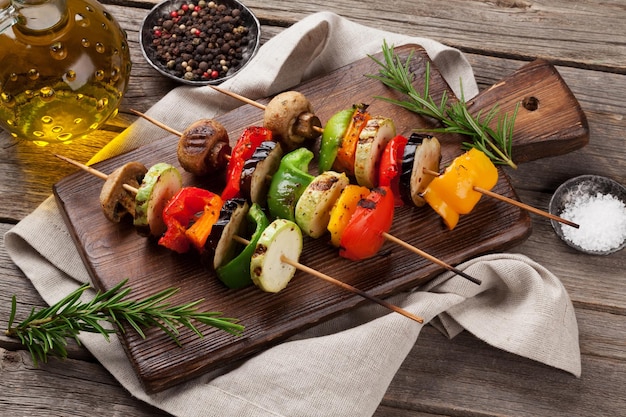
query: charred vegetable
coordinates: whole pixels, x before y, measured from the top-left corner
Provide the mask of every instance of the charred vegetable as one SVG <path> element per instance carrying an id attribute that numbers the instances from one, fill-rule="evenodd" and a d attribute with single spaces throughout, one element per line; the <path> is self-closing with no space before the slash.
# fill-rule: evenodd
<path id="1" fill-rule="evenodd" d="M 159 239 L 158 244 L 178 253 L 186 253 L 191 247 L 192 243 L 196 249 L 201 250 L 211 230 L 212 225 L 217 219 L 217 215 L 223 202 L 219 196 L 207 190 L 194 187 L 185 187 L 172 197 L 163 210 L 163 219 L 167 229 L 163 236 Z"/>
<path id="2" fill-rule="evenodd" d="M 460 214 L 469 214 L 483 194 L 474 190 L 475 186 L 489 190 L 494 187 L 498 179 L 498 172 L 496 167 L 486 155 L 477 148 L 473 148 L 456 158 L 443 174 L 433 179 L 424 192 L 423 196 L 426 201 L 442 218 L 449 229 L 453 229 L 459 221 Z"/>
<path id="3" fill-rule="evenodd" d="M 389 187 L 379 187 L 372 190 L 365 199 L 360 200 L 354 213 L 350 219 L 342 235 L 340 242 L 340 256 L 356 261 L 372 257 L 377 253 L 385 241 L 384 233 L 389 231 L 392 223 L 394 211 L 394 197 Z"/>
<path id="4" fill-rule="evenodd" d="M 252 203 L 256 203 L 265 206 L 267 194 L 271 181 L 272 177 L 279 167 L 283 152 L 280 143 L 273 141 L 263 141 L 255 150 L 251 157 L 246 160 L 242 168 L 240 180 L 240 190 L 242 196 Z"/>
<path id="5" fill-rule="evenodd" d="M 305 189 L 314 178 L 308 171 L 308 167 L 310 162 L 314 156 L 312 152 L 305 148 L 299 148 L 283 156 L 280 166 L 272 178 L 267 197 L 267 202 L 270 215 L 273 218 L 283 218 L 291 221 L 295 221 L 295 208 L 298 201 Z"/>
<path id="6" fill-rule="evenodd" d="M 178 143 L 177 152 L 178 160 L 183 169 L 195 175 L 202 176 L 212 173 L 221 171 L 228 163 L 227 157 L 231 152 L 228 135 L 226 129 L 217 121 L 210 119 L 204 119 L 195 122 L 183 131 Z"/>
<path id="7" fill-rule="evenodd" d="M 358 184 L 370 188 L 372 188 L 378 185 L 378 176 L 379 162 L 382 154 L 387 144 L 396 134 L 395 126 L 392 120 L 388 118 L 376 117 L 369 120 L 365 126 L 360 132 L 356 147 L 354 166 L 354 174 Z"/>
<path id="8" fill-rule="evenodd" d="M 330 218 L 330 213 L 336 201 L 344 189 L 349 183 L 349 179 L 345 174 L 332 171 L 327 171 L 314 178 L 312 182 L 307 186 L 297 203 L 295 210 L 295 216 L 296 222 L 305 234 L 313 238 L 319 238 L 326 232 Z"/>
<path id="9" fill-rule="evenodd" d="M 239 198 L 225 201 L 221 209 L 218 219 L 213 226 L 211 233 L 206 242 L 205 247 L 206 259 L 212 259 L 212 265 L 213 269 L 217 269 L 235 257 L 238 252 L 240 245 L 234 238 L 236 236 L 245 236 L 247 227 L 246 218 L 249 209 L 249 205 L 246 200 Z"/>
<path id="10" fill-rule="evenodd" d="M 269 221 L 259 204 L 252 204 L 247 214 L 248 228 L 252 228 L 253 231 L 248 244 L 235 257 L 216 269 L 216 273 L 218 277 L 228 288 L 235 289 L 244 287 L 252 284 L 250 269 L 251 259 L 260 237 L 269 224 Z"/>
<path id="11" fill-rule="evenodd" d="M 241 196 L 241 177 L 243 168 L 245 163 L 253 154 L 258 147 L 265 141 L 270 141 L 274 138 L 271 131 L 263 127 L 253 126 L 245 129 L 240 136 L 233 150 L 228 163 L 226 177 L 226 185 L 221 195 L 223 200 L 227 200 Z"/>

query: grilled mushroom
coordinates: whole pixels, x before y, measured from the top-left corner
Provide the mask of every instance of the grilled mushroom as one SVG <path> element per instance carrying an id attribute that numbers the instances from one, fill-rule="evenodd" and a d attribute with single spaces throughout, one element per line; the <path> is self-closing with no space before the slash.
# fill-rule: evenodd
<path id="1" fill-rule="evenodd" d="M 292 150 L 302 145 L 303 142 L 317 138 L 320 134 L 321 122 L 314 114 L 311 104 L 303 94 L 295 91 L 288 91 L 279 94 L 272 99 L 265 108 L 264 115 L 264 126 L 272 131 L 278 138 L 286 151 Z"/>
<path id="2" fill-rule="evenodd" d="M 198 176 L 202 176 L 222 170 L 227 164 L 227 158 L 231 151 L 228 135 L 226 129 L 217 121 L 210 119 L 203 119 L 195 122 L 182 132 L 181 138 L 178 143 L 177 154 L 179 162 L 184 170 Z"/>
<path id="3" fill-rule="evenodd" d="M 101 190 L 100 197 L 100 203 L 105 217 L 111 221 L 117 223 L 127 215 L 135 217 L 135 195 L 123 187 L 125 183 L 135 188 L 139 187 L 147 169 L 144 165 L 138 162 L 129 162 L 113 171 L 108 177 Z"/>

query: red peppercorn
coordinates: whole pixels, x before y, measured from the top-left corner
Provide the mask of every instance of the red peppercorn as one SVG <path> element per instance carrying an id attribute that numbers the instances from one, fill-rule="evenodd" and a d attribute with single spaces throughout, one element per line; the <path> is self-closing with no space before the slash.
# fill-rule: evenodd
<path id="1" fill-rule="evenodd" d="M 201 10 L 201 7 L 198 5 L 197 4 L 194 8 L 195 9 L 193 10 L 197 12 Z"/>
<path id="2" fill-rule="evenodd" d="M 215 79 L 216 78 L 219 76 L 219 72 L 217 70 L 213 70 L 211 73 L 211 78 Z"/>
<path id="3" fill-rule="evenodd" d="M 171 11 L 170 14 L 171 17 L 176 17 L 178 16 L 178 12 L 176 11 Z"/>
<path id="4" fill-rule="evenodd" d="M 158 30 L 155 30 L 153 34 L 154 34 L 155 37 L 159 37 L 163 34 L 162 33 L 161 31 L 157 29 Z"/>
<path id="5" fill-rule="evenodd" d="M 187 11 L 189 8 L 188 4 L 184 4 L 180 7 L 185 11 Z"/>

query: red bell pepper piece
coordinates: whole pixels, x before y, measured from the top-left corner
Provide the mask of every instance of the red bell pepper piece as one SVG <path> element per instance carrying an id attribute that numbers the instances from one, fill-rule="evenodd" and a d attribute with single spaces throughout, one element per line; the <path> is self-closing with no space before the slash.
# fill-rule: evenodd
<path id="1" fill-rule="evenodd" d="M 365 199 L 360 200 L 356 209 L 344 231 L 341 238 L 339 255 L 348 259 L 357 261 L 374 256 L 378 251 L 385 241 L 383 234 L 391 228 L 394 212 L 394 195 L 389 186 L 383 186 L 372 189 Z"/>
<path id="2" fill-rule="evenodd" d="M 240 196 L 240 184 L 241 174 L 245 161 L 251 157 L 258 146 L 264 141 L 272 140 L 272 131 L 263 127 L 253 126 L 245 129 L 242 133 L 231 153 L 230 159 L 227 168 L 226 185 L 221 196 L 224 201 Z"/>
<path id="3" fill-rule="evenodd" d="M 401 197 L 400 190 L 400 182 L 401 168 L 404 151 L 404 149 L 409 139 L 401 135 L 397 135 L 389 141 L 383 152 L 380 162 L 379 175 L 379 186 L 389 186 L 394 194 L 396 207 L 400 207 L 404 204 Z"/>
<path id="4" fill-rule="evenodd" d="M 204 214 L 209 209 L 215 208 L 219 213 L 222 203 L 221 197 L 207 190 L 194 187 L 185 187 L 172 197 L 163 210 L 163 219 L 167 229 L 163 236 L 159 239 L 158 244 L 168 248 L 179 253 L 186 253 L 190 248 L 192 243 L 187 235 L 188 229 L 194 225 Z"/>

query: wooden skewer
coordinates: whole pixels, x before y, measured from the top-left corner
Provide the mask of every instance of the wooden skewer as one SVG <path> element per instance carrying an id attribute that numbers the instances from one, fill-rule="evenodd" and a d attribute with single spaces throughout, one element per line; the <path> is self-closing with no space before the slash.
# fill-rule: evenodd
<path id="1" fill-rule="evenodd" d="M 435 257 L 429 254 L 390 234 L 385 232 L 383 235 L 386 239 L 395 243 L 411 251 L 436 264 L 456 274 L 461 276 L 466 279 L 479 285 L 481 284 L 481 280 L 477 279 Z"/>
<path id="2" fill-rule="evenodd" d="M 493 192 L 489 190 L 475 186 L 472 188 L 476 191 L 488 196 L 510 204 L 542 216 L 565 224 L 575 228 L 579 228 L 579 225 L 566 219 L 557 216 L 520 202 L 498 194 Z"/>
<path id="3" fill-rule="evenodd" d="M 251 105 L 256 107 L 262 110 L 266 110 L 266 106 L 262 104 L 233 92 L 229 91 L 213 85 L 209 85 L 210 87 L 216 91 L 220 92 L 220 93 L 231 97 Z"/>
<path id="4" fill-rule="evenodd" d="M 485 195 L 518 207 L 538 215 L 557 221 L 575 228 L 579 228 L 579 225 L 566 219 L 560 217 L 536 208 L 527 204 L 518 201 L 501 195 L 481 187 L 473 186 L 473 190 Z M 440 173 L 424 168 L 423 173 L 436 176 L 442 175 Z"/>
<path id="5" fill-rule="evenodd" d="M 175 135 L 180 137 L 182 136 L 182 132 L 180 132 L 162 123 L 155 119 L 154 119 L 147 115 L 133 109 L 129 109 L 130 112 L 145 119 L 159 127 Z"/>
<path id="6" fill-rule="evenodd" d="M 423 323 L 423 318 L 415 315 L 399 307 L 367 293 L 359 289 L 305 265 L 297 261 L 291 259 L 281 254 L 281 262 L 291 265 L 295 268 L 340 287 L 378 304 L 388 309 L 398 313 L 419 323 Z M 239 236 L 234 236 L 233 239 L 240 243 L 246 245 L 250 243 L 250 241 Z"/>
<path id="7" fill-rule="evenodd" d="M 354 293 L 379 304 L 391 310 L 423 324 L 423 319 L 399 307 L 370 295 L 369 294 L 329 276 L 282 255 L 280 260 L 301 270 Z M 78 167 L 95 176 L 104 180 L 108 179 L 108 175 L 102 172 L 81 163 L 57 154 L 55 156 L 65 161 Z M 238 236 L 234 236 L 233 239 L 241 243 L 248 244 L 248 240 Z M 137 193 L 137 189 L 124 183 L 124 188 L 132 192 Z"/>
<path id="8" fill-rule="evenodd" d="M 106 181 L 108 179 L 108 175 L 91 167 L 90 167 L 72 159 L 63 156 L 58 154 L 55 154 L 56 157 L 80 168 L 89 173 Z M 138 190 L 134 187 L 128 184 L 123 184 L 123 188 L 132 193 L 137 194 Z"/>
<path id="9" fill-rule="evenodd" d="M 321 279 L 361 296 L 386 308 L 398 313 L 419 323 L 423 323 L 423 318 L 415 315 L 399 307 L 369 294 L 350 285 L 325 274 L 293 260 L 281 255 L 281 261 Z"/>

